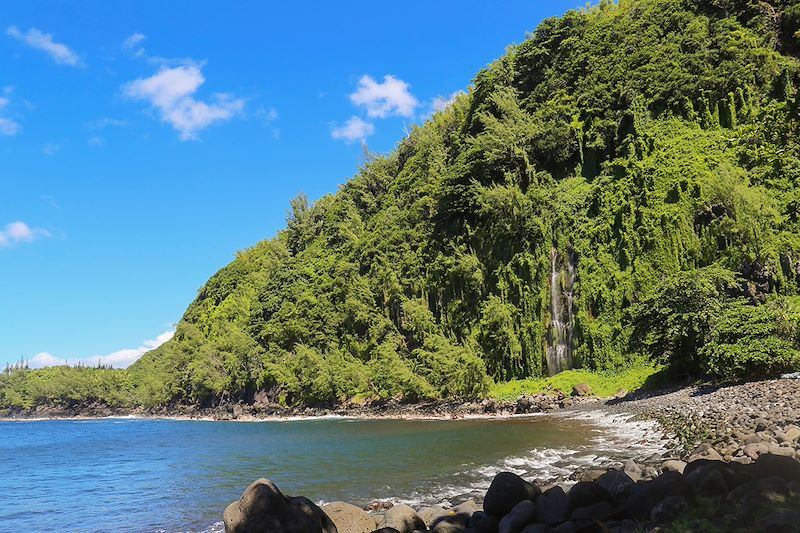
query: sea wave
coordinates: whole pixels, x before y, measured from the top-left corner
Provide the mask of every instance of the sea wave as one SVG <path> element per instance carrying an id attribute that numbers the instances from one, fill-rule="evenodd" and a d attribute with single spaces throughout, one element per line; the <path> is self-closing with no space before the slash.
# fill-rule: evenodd
<path id="1" fill-rule="evenodd" d="M 437 482 L 395 500 L 412 506 L 433 505 L 451 506 L 467 499 L 482 500 L 484 494 L 496 474 L 503 471 L 513 472 L 529 480 L 542 484 L 556 480 L 564 487 L 575 483 L 568 478 L 576 471 L 594 467 L 621 466 L 623 461 L 630 458 L 644 458 L 656 454 L 663 454 L 667 449 L 660 426 L 654 422 L 633 419 L 630 415 L 609 413 L 597 410 L 580 412 L 560 413 L 555 416 L 588 422 L 595 427 L 597 433 L 588 444 L 573 448 L 533 448 L 522 454 L 507 457 L 495 463 L 469 468 L 456 472 L 455 477 L 460 481 L 453 484 L 451 479 Z"/>

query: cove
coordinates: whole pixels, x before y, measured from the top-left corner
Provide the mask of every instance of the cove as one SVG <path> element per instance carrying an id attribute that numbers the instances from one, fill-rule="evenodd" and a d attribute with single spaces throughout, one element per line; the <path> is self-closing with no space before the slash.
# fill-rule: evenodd
<path id="1" fill-rule="evenodd" d="M 363 505 L 377 499 L 426 505 L 481 497 L 495 473 L 507 470 L 543 480 L 569 473 L 578 466 L 627 456 L 643 435 L 621 433 L 619 424 L 601 424 L 590 416 L 580 420 L 551 415 L 521 418 L 452 420 L 374 420 L 331 418 L 246 423 L 136 419 L 0 422 L 0 455 L 3 472 L 0 478 L 0 522 L 9 530 L 49 532 L 150 531 L 156 532 L 219 531 L 223 508 L 240 495 L 242 487 L 261 476 L 275 480 L 289 494 L 306 495 L 318 501 L 343 500 Z"/>

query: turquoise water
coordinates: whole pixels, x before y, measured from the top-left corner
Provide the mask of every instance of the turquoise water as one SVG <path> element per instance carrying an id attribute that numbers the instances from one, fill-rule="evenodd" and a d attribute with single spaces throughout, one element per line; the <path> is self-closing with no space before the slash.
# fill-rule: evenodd
<path id="1" fill-rule="evenodd" d="M 330 419 L 248 423 L 127 419 L 13 422 L 0 422 L 0 522 L 4 531 L 55 532 L 175 532 L 219 530 L 222 512 L 254 478 L 268 477 L 289 495 L 304 495 L 316 501 L 346 500 L 359 504 L 382 498 L 417 503 L 435 503 L 482 495 L 496 471 L 511 470 L 533 477 L 546 477 L 580 464 L 623 453 L 628 444 L 623 434 L 613 439 L 593 422 L 539 417 L 490 420 L 418 421 Z"/>

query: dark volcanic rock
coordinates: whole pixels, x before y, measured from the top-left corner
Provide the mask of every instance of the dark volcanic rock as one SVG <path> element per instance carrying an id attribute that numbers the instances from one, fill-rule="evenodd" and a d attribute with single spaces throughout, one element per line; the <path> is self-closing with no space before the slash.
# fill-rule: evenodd
<path id="1" fill-rule="evenodd" d="M 533 501 L 527 500 L 523 500 L 516 505 L 509 513 L 500 520 L 498 529 L 498 533 L 519 533 L 528 525 L 532 523 L 536 520 L 537 512 L 537 506 Z"/>
<path id="2" fill-rule="evenodd" d="M 753 465 L 753 469 L 756 475 L 763 477 L 774 476 L 780 477 L 787 481 L 800 481 L 800 462 L 788 457 L 769 454 L 764 454 L 759 457 Z"/>
<path id="3" fill-rule="evenodd" d="M 650 516 L 651 520 L 661 523 L 669 522 L 676 518 L 680 513 L 688 509 L 689 505 L 688 501 L 683 496 L 675 495 L 666 498 L 652 508 Z"/>
<path id="4" fill-rule="evenodd" d="M 609 492 L 599 484 L 587 482 L 579 482 L 572 487 L 568 494 L 568 505 L 570 512 L 577 508 L 590 506 L 602 502 L 612 502 L 613 498 Z"/>
<path id="5" fill-rule="evenodd" d="M 226 533 L 337 533 L 336 527 L 327 515 L 311 501 L 303 497 L 285 497 L 272 482 L 266 479 L 259 479 L 246 488 L 240 500 L 229 505 L 224 511 L 224 524 Z"/>
<path id="6" fill-rule="evenodd" d="M 501 472 L 495 476 L 484 498 L 484 511 L 494 516 L 499 519 L 509 513 L 515 505 L 524 500 L 528 500 L 535 501 L 540 493 L 540 489 L 536 486 L 526 481 L 516 474 L 509 472 Z"/>
<path id="7" fill-rule="evenodd" d="M 499 522 L 497 518 L 487 513 L 479 511 L 472 515 L 471 522 L 472 526 L 476 533 L 498 533 Z"/>
<path id="8" fill-rule="evenodd" d="M 626 473 L 616 470 L 610 470 L 597 479 L 597 484 L 603 488 L 613 497 L 618 500 L 622 498 L 625 493 L 634 485 L 634 481 Z"/>
<path id="9" fill-rule="evenodd" d="M 537 500 L 537 520 L 550 526 L 555 526 L 565 521 L 569 516 L 568 498 L 563 489 L 559 486 L 555 486 L 542 493 Z"/>
<path id="10" fill-rule="evenodd" d="M 676 472 L 667 472 L 653 480 L 640 482 L 631 488 L 630 495 L 624 503 L 623 508 L 627 516 L 640 520 L 649 520 L 652 508 L 669 496 L 681 496 L 690 501 L 694 500 L 692 487 L 686 481 L 682 475 Z"/>

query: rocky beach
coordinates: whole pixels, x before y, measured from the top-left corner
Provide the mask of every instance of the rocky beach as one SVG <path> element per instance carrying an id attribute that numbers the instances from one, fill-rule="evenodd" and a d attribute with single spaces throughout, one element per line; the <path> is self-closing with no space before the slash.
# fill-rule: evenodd
<path id="1" fill-rule="evenodd" d="M 436 533 L 528 533 L 544 531 L 800 531 L 800 379 L 779 379 L 722 387 L 696 386 L 628 395 L 602 400 L 585 396 L 589 392 L 577 387 L 572 396 L 522 397 L 515 402 L 470 404 L 448 411 L 444 405 L 420 407 L 392 415 L 465 416 L 478 413 L 503 415 L 553 410 L 566 417 L 616 416 L 621 421 L 657 421 L 655 437 L 663 441 L 663 452 L 640 455 L 633 446 L 628 460 L 589 465 L 566 476 L 549 479 L 536 479 L 510 472 L 498 473 L 482 500 L 459 502 L 448 508 L 441 506 L 415 508 L 389 501 L 372 502 L 365 510 L 341 501 L 317 507 L 310 499 L 285 497 L 271 481 L 259 480 L 246 489 L 240 501 L 232 503 L 225 512 L 225 528 L 228 533 L 274 532 L 411 533 L 428 531 Z"/>

